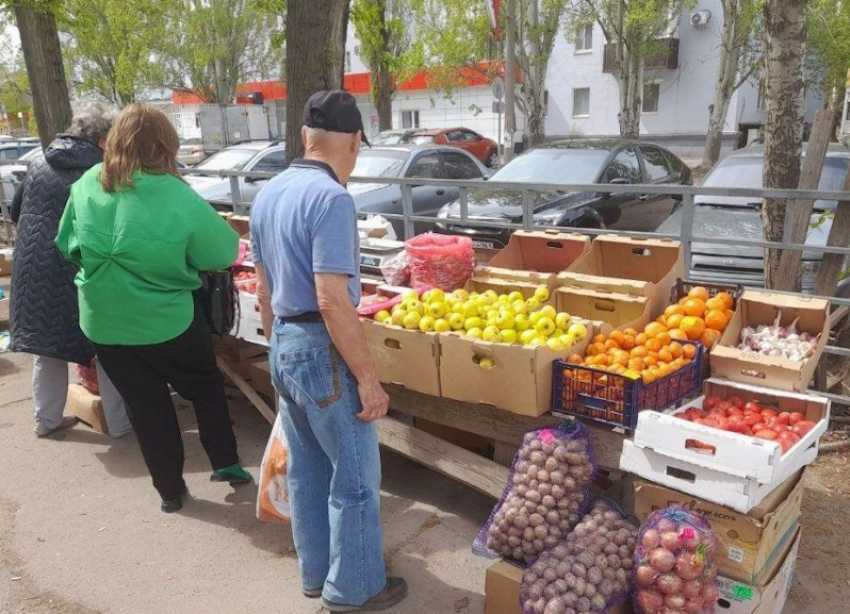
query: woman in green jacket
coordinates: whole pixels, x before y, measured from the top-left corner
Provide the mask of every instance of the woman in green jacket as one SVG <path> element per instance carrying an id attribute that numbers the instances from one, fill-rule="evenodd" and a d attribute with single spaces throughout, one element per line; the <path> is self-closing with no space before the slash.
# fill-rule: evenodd
<path id="1" fill-rule="evenodd" d="M 239 464 L 221 373 L 217 370 L 209 327 L 195 304 L 193 292 L 201 286 L 199 271 L 228 268 L 238 256 L 238 234 L 178 176 L 176 157 L 179 145 L 177 134 L 164 113 L 146 104 L 131 104 L 118 115 L 107 139 L 103 163 L 93 167 L 73 186 L 55 244 L 65 257 L 80 268 L 75 280 L 79 291 L 80 327 L 93 343 L 101 364 L 125 400 L 147 466 L 166 512 L 178 511 L 187 492 L 182 475 L 184 455 L 180 430 L 168 387 L 194 403 L 200 438 L 213 466 L 212 480 L 243 484 L 252 478 Z"/>

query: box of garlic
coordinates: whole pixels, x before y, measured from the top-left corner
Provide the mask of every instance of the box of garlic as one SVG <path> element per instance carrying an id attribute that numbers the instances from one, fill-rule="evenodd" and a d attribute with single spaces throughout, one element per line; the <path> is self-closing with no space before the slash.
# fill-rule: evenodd
<path id="1" fill-rule="evenodd" d="M 735 314 L 725 330 L 720 342 L 713 350 L 710 360 L 711 375 L 737 382 L 776 389 L 800 392 L 807 390 L 827 341 L 830 328 L 829 303 L 825 300 L 807 297 L 775 294 L 764 291 L 748 290 L 740 297 Z"/>

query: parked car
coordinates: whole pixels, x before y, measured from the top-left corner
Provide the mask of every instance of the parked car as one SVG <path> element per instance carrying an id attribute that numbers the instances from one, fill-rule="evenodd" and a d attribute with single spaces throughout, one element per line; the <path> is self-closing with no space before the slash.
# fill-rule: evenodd
<path id="1" fill-rule="evenodd" d="M 231 170 L 280 173 L 288 166 L 284 143 L 277 141 L 247 141 L 218 151 L 196 165 L 194 169 L 205 173 L 186 175 L 186 182 L 195 189 L 198 194 L 218 208 L 227 209 L 232 208 L 231 182 L 229 178 L 219 176 L 218 171 Z M 261 178 L 245 178 L 238 178 L 241 202 L 251 202 L 268 180 Z"/>
<path id="2" fill-rule="evenodd" d="M 22 181 L 28 170 L 29 165 L 38 161 L 43 158 L 43 149 L 39 146 L 22 155 L 20 159 L 27 162 L 29 164 L 7 164 L 0 167 L 0 188 L 2 188 L 3 197 L 7 203 L 11 201 L 17 188 L 17 184 Z"/>
<path id="3" fill-rule="evenodd" d="M 187 165 L 192 166 L 198 164 L 207 157 L 203 146 L 203 142 L 201 138 L 192 138 L 188 139 L 181 139 L 180 146 L 178 152 L 178 160 Z"/>
<path id="4" fill-rule="evenodd" d="M 488 177 L 491 171 L 472 155 L 449 146 L 404 144 L 393 146 L 376 147 L 361 150 L 352 177 L 417 178 L 459 180 L 482 180 Z M 399 185 L 376 183 L 350 183 L 348 187 L 354 198 L 358 212 L 377 214 L 385 213 L 402 214 L 402 191 Z M 459 198 L 459 189 L 454 187 L 434 186 L 417 186 L 412 188 L 413 212 L 419 216 L 435 216 L 442 206 Z M 402 220 L 391 220 L 393 227 L 399 239 L 404 237 L 404 226 Z M 415 225 L 417 233 L 431 229 L 433 225 L 419 223 Z"/>
<path id="5" fill-rule="evenodd" d="M 490 182 L 560 184 L 669 184 L 690 185 L 691 173 L 687 165 L 672 153 L 656 145 L 620 139 L 572 139 L 547 143 L 521 154 L 490 177 Z M 534 221 L 539 225 L 652 232 L 671 215 L 679 199 L 673 196 L 654 196 L 637 193 L 611 194 L 571 191 L 567 185 L 564 190 L 534 192 Z M 478 222 L 491 220 L 496 222 L 522 223 L 522 193 L 488 186 L 470 191 L 468 198 L 468 217 Z M 460 206 L 456 201 L 445 206 L 438 214 L 440 232 L 469 235 L 478 247 L 492 249 L 505 247 L 513 231 L 508 229 L 465 226 L 460 222 Z"/>
<path id="6" fill-rule="evenodd" d="M 373 146 L 395 145 L 407 142 L 410 136 L 416 133 L 417 129 L 395 129 L 382 131 L 370 138 L 370 141 Z"/>
<path id="7" fill-rule="evenodd" d="M 40 146 L 38 141 L 30 142 L 14 141 L 16 142 L 6 142 L 0 143 L 0 165 L 8 164 L 21 158 L 27 152 Z"/>
<path id="8" fill-rule="evenodd" d="M 406 141 L 417 145 L 426 144 L 448 145 L 460 148 L 472 154 L 490 168 L 495 167 L 498 161 L 498 147 L 495 141 L 466 128 L 451 128 L 447 129 L 418 130 L 408 137 Z"/>
<path id="9" fill-rule="evenodd" d="M 755 287 L 764 287 L 764 250 L 760 248 L 722 244 L 711 244 L 695 241 L 692 248 L 692 261 L 689 276 L 693 280 L 711 283 L 738 284 Z M 693 236 L 733 238 L 760 241 L 764 240 L 761 216 L 762 202 L 760 198 L 696 196 L 693 229 Z M 717 164 L 706 176 L 701 185 L 705 187 L 752 188 L 759 189 L 763 188 L 764 146 L 752 146 L 734 152 Z M 850 150 L 838 145 L 831 145 L 828 151 L 819 183 L 820 190 L 842 191 L 850 160 Z M 837 205 L 836 201 L 816 201 L 805 245 L 825 246 L 833 222 L 828 212 L 834 211 Z M 803 251 L 801 266 L 803 292 L 811 293 L 814 289 L 822 254 L 814 251 Z M 658 232 L 680 235 L 682 222 L 682 211 L 678 210 L 658 228 Z M 839 296 L 850 296 L 850 279 L 843 279 L 839 289 Z"/>

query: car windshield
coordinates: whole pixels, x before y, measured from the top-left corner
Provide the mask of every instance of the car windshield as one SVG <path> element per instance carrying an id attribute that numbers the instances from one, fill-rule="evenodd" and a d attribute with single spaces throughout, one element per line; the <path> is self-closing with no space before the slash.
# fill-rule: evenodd
<path id="1" fill-rule="evenodd" d="M 213 171 L 224 170 L 240 170 L 258 153 L 254 150 L 248 149 L 228 148 L 215 153 L 196 166 L 195 168 L 199 170 L 209 170 Z"/>
<path id="2" fill-rule="evenodd" d="M 493 182 L 534 182 L 555 184 L 584 183 L 595 182 L 609 154 L 608 150 L 571 148 L 566 149 L 542 148 L 530 151 L 516 158 L 494 174 L 489 180 Z"/>
<path id="3" fill-rule="evenodd" d="M 32 161 L 36 161 L 43 157 L 43 151 L 41 147 L 36 148 L 31 150 L 21 156 L 19 160 Z"/>
<path id="4" fill-rule="evenodd" d="M 403 132 L 383 132 L 376 135 L 370 139 L 373 145 L 392 145 L 402 143 Z"/>
<path id="5" fill-rule="evenodd" d="M 730 156 L 716 166 L 703 181 L 702 186 L 709 187 L 746 188 L 761 189 L 763 185 L 764 157 L 747 156 L 741 157 Z M 849 160 L 845 157 L 828 156 L 825 160 L 819 183 L 818 189 L 824 191 L 842 191 L 847 173 Z M 695 200 L 699 204 L 747 204 L 753 198 L 743 198 L 698 196 Z M 826 201 L 820 200 L 815 203 L 815 209 L 835 209 L 837 203 L 833 201 Z"/>
<path id="6" fill-rule="evenodd" d="M 420 145 L 425 144 L 429 144 L 434 142 L 435 136 L 433 135 L 415 135 L 408 138 L 407 142 L 414 144 Z"/>
<path id="7" fill-rule="evenodd" d="M 190 146 L 201 145 L 203 142 L 201 138 L 192 138 L 188 139 L 184 139 L 180 142 L 181 146 Z"/>
<path id="8" fill-rule="evenodd" d="M 409 156 L 409 152 L 405 151 L 395 151 L 363 150 L 359 155 L 352 173 L 353 176 L 362 177 L 399 177 L 402 169 Z"/>

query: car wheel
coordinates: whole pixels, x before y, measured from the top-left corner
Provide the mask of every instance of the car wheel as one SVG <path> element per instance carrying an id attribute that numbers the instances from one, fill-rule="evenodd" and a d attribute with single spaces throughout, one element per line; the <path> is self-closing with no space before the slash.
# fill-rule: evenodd
<path id="1" fill-rule="evenodd" d="M 485 165 L 489 168 L 494 168 L 498 161 L 498 155 L 496 150 L 492 150 L 487 157 L 485 161 Z"/>

